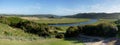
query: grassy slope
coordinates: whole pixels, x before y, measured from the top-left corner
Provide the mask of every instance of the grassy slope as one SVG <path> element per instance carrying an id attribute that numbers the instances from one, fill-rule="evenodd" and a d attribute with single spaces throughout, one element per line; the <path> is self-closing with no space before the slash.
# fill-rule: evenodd
<path id="1" fill-rule="evenodd" d="M 31 34 L 25 33 L 23 30 L 16 28 L 11 27 L 5 24 L 0 23 L 0 35 L 3 36 L 9 36 L 20 37 L 31 38 L 38 37 L 38 36 Z"/>
<path id="2" fill-rule="evenodd" d="M 52 39 L 54 38 L 50 39 L 44 39 L 40 38 L 38 39 L 38 37 L 38 36 L 26 33 L 21 30 L 22 29 L 13 28 L 5 24 L 1 24 L 0 22 L 0 36 L 1 34 L 0 39 L 0 45 L 83 45 L 83 43 L 78 43 L 76 44 L 70 41 L 66 41 L 62 39 Z M 17 36 L 18 38 L 25 37 L 24 40 L 18 40 L 13 36 Z M 31 37 L 32 37 L 37 39 L 37 40 L 32 40 L 30 39 L 32 38 L 28 39 L 27 38 Z M 25 40 L 26 38 L 27 40 Z M 10 36 L 12 37 L 9 37 Z M 12 40 L 11 41 L 11 39 L 12 39 Z M 37 38 L 36 38 L 36 37 L 37 37 Z"/>

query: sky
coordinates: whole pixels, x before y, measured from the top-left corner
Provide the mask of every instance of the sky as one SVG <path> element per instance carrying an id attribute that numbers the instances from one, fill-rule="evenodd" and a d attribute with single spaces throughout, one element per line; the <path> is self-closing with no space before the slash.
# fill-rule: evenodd
<path id="1" fill-rule="evenodd" d="M 71 15 L 79 13 L 87 13 L 94 12 L 98 13 L 102 12 L 109 13 L 120 12 L 120 0 L 0 0 L 0 14 L 47 14 L 62 15 Z"/>

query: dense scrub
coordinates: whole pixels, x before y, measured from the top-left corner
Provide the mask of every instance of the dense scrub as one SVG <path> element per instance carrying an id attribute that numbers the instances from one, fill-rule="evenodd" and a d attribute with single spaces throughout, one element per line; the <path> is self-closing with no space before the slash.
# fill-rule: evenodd
<path id="1" fill-rule="evenodd" d="M 22 37 L 27 38 L 35 38 L 39 37 L 39 36 L 32 34 L 26 33 L 22 30 L 17 28 L 14 28 L 6 24 L 4 24 L 0 23 L 0 38 L 7 38 L 11 39 L 12 36 L 14 37 L 12 39 L 17 38 L 17 39 Z"/>
<path id="2" fill-rule="evenodd" d="M 118 21 L 115 21 L 116 26 L 117 24 L 118 30 L 118 37 L 120 37 L 120 19 L 116 20 Z"/>
<path id="3" fill-rule="evenodd" d="M 116 36 L 117 32 L 118 31 L 116 26 L 110 24 L 102 23 L 103 24 L 93 25 L 87 25 L 74 27 L 69 27 L 66 32 L 65 35 L 65 37 L 74 37 L 79 35 L 80 34 L 91 36 L 105 37 L 112 37 Z"/>
<path id="4" fill-rule="evenodd" d="M 8 24 L 10 26 L 18 28 L 23 29 L 25 32 L 34 34 L 45 37 L 47 36 L 56 35 L 57 33 L 56 29 L 57 31 L 57 27 L 55 27 L 49 26 L 45 24 L 41 24 L 30 21 L 26 20 L 16 17 L 1 17 L 0 19 L 0 23 Z"/>

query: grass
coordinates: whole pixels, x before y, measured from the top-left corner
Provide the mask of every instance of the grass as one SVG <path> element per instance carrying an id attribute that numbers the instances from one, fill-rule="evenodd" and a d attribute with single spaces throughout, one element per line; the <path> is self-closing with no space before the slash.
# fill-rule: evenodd
<path id="1" fill-rule="evenodd" d="M 0 45 L 85 45 L 82 43 L 74 43 L 71 41 L 66 41 L 62 39 L 46 39 L 40 40 L 28 41 L 24 41 L 12 40 L 4 39 L 0 39 L 1 41 L 0 40 Z"/>
<path id="2" fill-rule="evenodd" d="M 82 43 L 73 43 L 73 41 L 68 41 L 61 39 L 49 38 L 47 39 L 41 38 L 35 35 L 26 33 L 20 29 L 11 27 L 5 24 L 0 23 L 0 45 L 85 45 Z M 35 38 L 35 40 L 31 40 L 34 39 Z M 14 36 L 15 36 L 15 37 L 14 38 Z M 22 39 L 22 37 L 23 37 L 23 38 Z"/>
<path id="3" fill-rule="evenodd" d="M 60 26 L 58 27 L 62 29 L 58 31 L 61 31 L 65 32 L 67 28 L 68 30 L 69 26 Z"/>
<path id="4" fill-rule="evenodd" d="M 113 22 L 117 20 L 115 19 L 99 19 L 98 21 L 94 23 L 94 25 L 102 23 L 110 23 L 115 24 Z"/>
<path id="5" fill-rule="evenodd" d="M 33 21 L 39 23 L 53 23 L 51 24 L 55 23 L 53 24 L 57 23 L 55 24 L 60 23 L 70 23 L 83 22 L 91 20 L 89 19 L 76 18 L 43 18 L 31 17 L 22 17 L 20 18 L 25 19 Z"/>
<path id="6" fill-rule="evenodd" d="M 24 37 L 39 37 L 37 36 L 32 34 L 26 33 L 22 30 L 20 29 L 11 27 L 8 25 L 0 23 L 0 35 L 3 36 L 1 35 L 6 36 L 11 36 Z"/>
<path id="7" fill-rule="evenodd" d="M 0 34 L 1 36 L 5 36 L 6 37 L 2 37 L 2 40 L 0 36 L 0 45 L 85 45 L 81 42 L 82 43 L 74 43 L 74 41 L 69 41 L 61 39 L 52 39 L 54 38 L 50 39 L 38 39 L 35 37 L 39 37 L 37 36 L 32 34 L 26 33 L 20 29 L 11 27 L 5 24 L 1 24 L 0 22 Z M 34 21 L 38 23 L 68 23 L 83 22 L 91 20 L 89 19 L 84 19 L 70 18 L 63 18 L 59 19 L 51 18 L 36 18 L 34 19 L 35 18 L 31 19 L 31 21 Z M 107 22 L 109 23 L 114 21 L 115 20 L 107 19 L 100 19 L 99 21 L 95 23 L 95 24 Z M 16 36 L 19 38 L 22 37 L 26 37 L 22 39 L 30 38 L 30 39 L 26 40 L 15 40 L 17 39 L 14 40 L 12 39 L 16 38 L 12 36 Z M 65 32 L 66 30 L 69 26 L 62 26 L 59 28 L 63 29 L 58 32 Z M 6 38 L 7 36 L 11 36 L 14 38 L 8 37 L 6 40 Z M 35 38 L 37 39 L 35 40 L 30 40 L 32 39 L 31 38 Z M 29 19 L 30 20 L 30 18 L 26 18 Z M 12 40 L 10 40 L 11 38 Z"/>

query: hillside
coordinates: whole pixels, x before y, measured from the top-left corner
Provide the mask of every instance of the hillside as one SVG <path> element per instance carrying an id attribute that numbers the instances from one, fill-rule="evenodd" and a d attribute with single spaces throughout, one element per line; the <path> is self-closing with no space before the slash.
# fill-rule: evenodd
<path id="1" fill-rule="evenodd" d="M 14 28 L 6 24 L 4 24 L 0 23 L 0 38 L 3 38 L 1 39 L 5 38 L 13 38 L 14 40 L 14 38 L 18 39 L 23 37 L 26 38 L 34 38 L 39 37 L 39 36 L 28 33 L 26 33 L 22 30 L 17 28 Z M 12 36 L 13 37 L 11 37 L 11 36 Z"/>
<path id="2" fill-rule="evenodd" d="M 94 19 L 98 18 L 97 19 L 103 18 L 114 19 L 112 18 L 117 19 L 120 17 L 120 13 L 79 13 L 74 15 L 68 16 L 64 16 L 62 17 L 73 18 L 96 18 Z"/>

